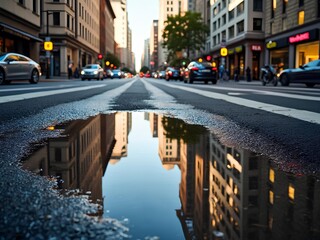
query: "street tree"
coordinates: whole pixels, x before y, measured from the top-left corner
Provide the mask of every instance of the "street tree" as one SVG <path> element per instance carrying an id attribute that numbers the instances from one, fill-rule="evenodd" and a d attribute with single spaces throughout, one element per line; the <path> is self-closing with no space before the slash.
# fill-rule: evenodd
<path id="1" fill-rule="evenodd" d="M 164 30 L 162 35 L 163 39 L 162 46 L 167 48 L 169 61 L 178 58 L 182 58 L 182 52 L 185 52 L 187 59 L 189 59 L 190 53 L 194 51 L 203 49 L 205 45 L 205 41 L 208 33 L 209 33 L 209 27 L 204 23 L 200 13 L 194 12 L 187 12 L 183 15 L 169 16 L 166 21 Z"/>
<path id="2" fill-rule="evenodd" d="M 140 70 L 140 72 L 144 73 L 144 74 L 148 72 L 149 71 L 151 70 L 146 66 L 143 66 Z"/>
<path id="3" fill-rule="evenodd" d="M 119 68 L 120 66 L 120 60 L 113 54 L 108 52 L 104 57 L 105 66 L 109 68 L 114 68 L 113 67 Z M 111 66 L 112 64 L 112 67 Z"/>

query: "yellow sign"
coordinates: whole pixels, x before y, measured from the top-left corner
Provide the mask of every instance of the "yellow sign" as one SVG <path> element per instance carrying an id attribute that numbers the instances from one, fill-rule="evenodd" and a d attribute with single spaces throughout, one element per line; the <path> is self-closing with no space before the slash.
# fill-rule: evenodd
<path id="1" fill-rule="evenodd" d="M 277 42 L 275 42 L 269 41 L 266 45 L 268 49 L 277 47 Z"/>
<path id="2" fill-rule="evenodd" d="M 44 49 L 47 51 L 52 51 L 53 49 L 53 43 L 51 41 L 48 41 L 44 42 Z"/>
<path id="3" fill-rule="evenodd" d="M 221 48 L 220 51 L 220 55 L 223 56 L 227 56 L 228 55 L 228 51 L 227 48 Z"/>

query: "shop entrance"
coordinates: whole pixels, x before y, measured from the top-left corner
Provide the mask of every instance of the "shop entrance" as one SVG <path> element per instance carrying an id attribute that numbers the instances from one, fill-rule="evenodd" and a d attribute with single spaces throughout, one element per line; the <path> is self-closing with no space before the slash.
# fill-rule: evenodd
<path id="1" fill-rule="evenodd" d="M 252 79 L 255 80 L 259 80 L 260 64 L 260 52 L 255 51 L 253 52 L 252 69 Z"/>
<path id="2" fill-rule="evenodd" d="M 296 68 L 309 62 L 315 60 L 319 59 L 319 54 L 318 56 L 319 50 L 319 42 L 317 41 L 308 43 L 302 44 L 300 44 L 296 46 L 296 57 L 295 66 Z"/>

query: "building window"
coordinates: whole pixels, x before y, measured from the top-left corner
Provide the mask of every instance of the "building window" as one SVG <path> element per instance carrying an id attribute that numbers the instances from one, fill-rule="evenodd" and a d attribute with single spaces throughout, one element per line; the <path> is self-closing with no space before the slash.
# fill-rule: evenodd
<path id="1" fill-rule="evenodd" d="M 282 13 L 286 13 L 286 11 L 288 0 L 283 0 L 283 4 Z"/>
<path id="2" fill-rule="evenodd" d="M 241 15 L 244 11 L 244 1 L 238 5 L 237 8 L 237 16 Z"/>
<path id="3" fill-rule="evenodd" d="M 243 32 L 244 32 L 244 20 L 243 20 L 237 23 L 237 33 L 239 34 Z"/>
<path id="4" fill-rule="evenodd" d="M 67 28 L 70 29 L 70 15 L 67 14 Z"/>
<path id="5" fill-rule="evenodd" d="M 282 29 L 283 31 L 287 30 L 287 18 L 283 18 L 282 21 Z"/>
<path id="6" fill-rule="evenodd" d="M 291 184 L 289 184 L 288 189 L 288 195 L 289 199 L 293 201 L 295 197 L 295 189 L 293 185 Z"/>
<path id="7" fill-rule="evenodd" d="M 272 22 L 270 22 L 270 34 L 273 34 L 274 32 L 274 23 Z"/>
<path id="8" fill-rule="evenodd" d="M 230 11 L 229 12 L 229 21 L 233 19 L 234 17 L 234 9 Z"/>
<path id="9" fill-rule="evenodd" d="M 275 15 L 276 5 L 277 0 L 271 0 L 271 18 L 274 18 Z"/>
<path id="10" fill-rule="evenodd" d="M 222 17 L 222 25 L 225 25 L 226 23 L 226 15 L 225 13 Z"/>
<path id="11" fill-rule="evenodd" d="M 256 31 L 262 31 L 262 18 L 253 18 L 253 30 Z"/>
<path id="12" fill-rule="evenodd" d="M 229 38 L 230 39 L 234 37 L 234 26 L 232 26 L 228 28 L 228 32 Z"/>
<path id="13" fill-rule="evenodd" d="M 261 12 L 262 10 L 263 2 L 262 1 L 264 0 L 254 0 L 253 3 L 253 11 L 257 11 Z"/>
<path id="14" fill-rule="evenodd" d="M 304 15 L 305 17 L 304 11 L 299 11 L 298 14 L 298 25 L 300 25 L 304 24 Z"/>
<path id="15" fill-rule="evenodd" d="M 24 5 L 24 0 L 19 0 L 19 2 L 18 0 L 19 4 Z"/>
<path id="16" fill-rule="evenodd" d="M 37 13 L 37 3 L 38 1 L 37 0 L 33 0 L 33 13 Z"/>
<path id="17" fill-rule="evenodd" d="M 275 174 L 274 170 L 270 168 L 269 171 L 269 181 L 272 183 L 274 183 L 275 179 Z"/>
<path id="18" fill-rule="evenodd" d="M 269 202 L 272 206 L 274 203 L 274 193 L 271 191 L 269 191 Z"/>
<path id="19" fill-rule="evenodd" d="M 304 5 L 304 0 L 299 0 L 299 7 L 305 6 Z"/>
<path id="20" fill-rule="evenodd" d="M 60 13 L 58 12 L 54 12 L 53 15 L 53 25 L 58 26 L 60 25 Z"/>

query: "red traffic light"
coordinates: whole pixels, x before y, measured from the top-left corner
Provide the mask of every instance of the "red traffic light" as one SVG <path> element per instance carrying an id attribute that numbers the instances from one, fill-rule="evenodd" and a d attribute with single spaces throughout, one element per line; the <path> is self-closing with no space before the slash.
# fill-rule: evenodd
<path id="1" fill-rule="evenodd" d="M 98 58 L 100 61 L 103 57 L 103 55 L 102 54 L 98 54 Z"/>
<path id="2" fill-rule="evenodd" d="M 211 61 L 212 57 L 209 55 L 207 55 L 206 58 L 207 61 Z"/>

